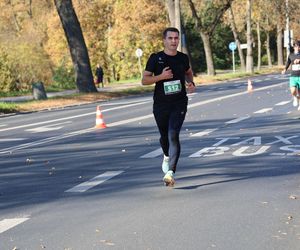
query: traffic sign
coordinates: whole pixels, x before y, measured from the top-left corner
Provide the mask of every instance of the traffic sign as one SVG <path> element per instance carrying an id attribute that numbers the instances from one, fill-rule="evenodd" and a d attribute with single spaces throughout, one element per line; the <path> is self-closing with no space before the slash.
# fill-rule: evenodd
<path id="1" fill-rule="evenodd" d="M 230 44 L 229 42 L 229 49 L 232 51 L 236 50 L 237 47 L 235 42 L 231 42 Z"/>

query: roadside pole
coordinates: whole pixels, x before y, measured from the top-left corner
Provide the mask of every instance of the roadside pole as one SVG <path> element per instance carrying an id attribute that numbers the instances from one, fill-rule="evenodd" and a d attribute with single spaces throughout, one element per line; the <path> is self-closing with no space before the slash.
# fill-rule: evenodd
<path id="1" fill-rule="evenodd" d="M 234 51 L 235 51 L 237 47 L 235 42 L 231 42 L 230 44 L 229 42 L 229 48 L 232 52 L 232 57 L 233 67 L 233 71 L 235 74 L 235 56 Z"/>
<path id="2" fill-rule="evenodd" d="M 141 56 L 143 55 L 143 51 L 139 48 L 135 51 L 137 57 L 138 57 L 139 70 L 140 72 L 141 78 L 142 80 L 143 75 L 141 61 Z"/>

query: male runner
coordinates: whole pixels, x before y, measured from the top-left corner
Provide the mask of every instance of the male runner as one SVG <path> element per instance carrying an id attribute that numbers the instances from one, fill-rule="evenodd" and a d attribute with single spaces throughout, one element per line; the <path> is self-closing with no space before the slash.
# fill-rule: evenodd
<path id="1" fill-rule="evenodd" d="M 294 53 L 290 53 L 287 60 L 285 68 L 282 72 L 284 75 L 291 64 L 291 74 L 289 82 L 290 91 L 293 97 L 293 106 L 298 107 L 298 110 L 300 110 L 299 98 L 300 80 L 300 42 L 299 40 L 294 43 L 293 49 L 294 47 Z"/>
<path id="2" fill-rule="evenodd" d="M 164 30 L 163 35 L 164 50 L 157 53 L 153 53 L 148 60 L 143 76 L 142 83 L 144 85 L 150 85 L 155 83 L 153 112 L 160 134 L 160 143 L 164 156 L 162 165 L 162 169 L 165 174 L 163 180 L 167 186 L 173 186 L 175 182 L 174 179 L 174 175 L 176 171 L 177 164 L 180 154 L 180 149 L 179 134 L 186 115 L 188 101 L 187 92 L 195 92 L 195 85 L 193 82 L 193 73 L 189 64 L 189 60 L 187 55 L 176 50 L 179 43 L 179 31 L 175 28 L 171 27 Z"/>

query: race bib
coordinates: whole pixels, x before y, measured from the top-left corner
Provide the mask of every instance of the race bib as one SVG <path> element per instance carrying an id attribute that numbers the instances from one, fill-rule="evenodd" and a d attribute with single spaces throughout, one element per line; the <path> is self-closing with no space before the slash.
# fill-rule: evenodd
<path id="1" fill-rule="evenodd" d="M 299 71 L 300 69 L 300 64 L 293 64 L 292 67 L 292 71 Z"/>
<path id="2" fill-rule="evenodd" d="M 176 81 L 172 81 L 164 82 L 164 89 L 165 95 L 170 95 L 181 92 L 182 88 L 180 80 L 174 80 Z"/>

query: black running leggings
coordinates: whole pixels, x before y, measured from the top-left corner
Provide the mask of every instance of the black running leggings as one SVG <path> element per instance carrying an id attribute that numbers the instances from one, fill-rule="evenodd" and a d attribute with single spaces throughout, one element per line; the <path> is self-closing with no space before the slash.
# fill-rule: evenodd
<path id="1" fill-rule="evenodd" d="M 169 164 L 170 168 L 175 174 L 177 164 L 180 154 L 181 149 L 180 145 L 179 136 L 182 125 L 184 121 L 187 110 L 187 102 L 182 102 L 184 103 L 160 104 L 161 105 L 154 104 L 153 108 L 153 112 L 160 134 L 160 142 L 164 155 L 169 156 Z"/>

